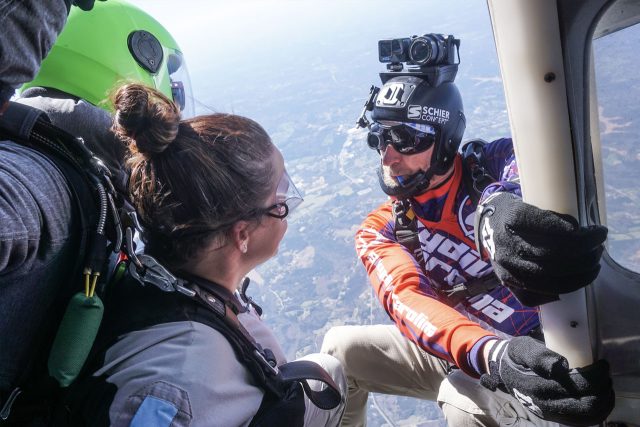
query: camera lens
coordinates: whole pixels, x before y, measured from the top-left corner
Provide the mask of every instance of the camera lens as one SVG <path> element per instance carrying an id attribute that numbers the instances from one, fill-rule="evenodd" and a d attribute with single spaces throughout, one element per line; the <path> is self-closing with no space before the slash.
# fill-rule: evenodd
<path id="1" fill-rule="evenodd" d="M 369 147 L 370 148 L 376 150 L 380 149 L 382 140 L 382 136 L 380 133 L 376 132 L 369 132 L 367 139 L 367 143 Z"/>
<path id="2" fill-rule="evenodd" d="M 409 51 L 409 55 L 412 61 L 417 64 L 422 65 L 428 64 L 433 56 L 433 47 L 431 41 L 421 37 L 414 39 L 411 45 Z"/>
<path id="3" fill-rule="evenodd" d="M 425 35 L 413 38 L 409 48 L 409 56 L 414 64 L 421 66 L 434 65 L 439 65 L 444 61 L 446 61 L 447 51 L 446 43 L 444 37 L 439 34 L 425 34 Z"/>

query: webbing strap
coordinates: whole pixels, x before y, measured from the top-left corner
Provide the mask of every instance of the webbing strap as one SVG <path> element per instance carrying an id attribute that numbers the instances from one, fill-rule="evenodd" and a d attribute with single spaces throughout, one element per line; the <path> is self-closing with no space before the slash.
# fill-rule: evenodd
<path id="1" fill-rule="evenodd" d="M 298 360 L 286 363 L 278 367 L 282 380 L 286 382 L 300 381 L 306 394 L 314 405 L 321 409 L 328 410 L 335 408 L 341 402 L 341 396 L 338 388 L 329 374 L 315 362 L 306 360 Z M 322 382 L 328 386 L 320 391 L 312 391 L 307 380 L 316 380 Z"/>
<path id="2" fill-rule="evenodd" d="M 499 279 L 492 273 L 489 275 L 462 283 L 459 283 L 448 289 L 444 289 L 440 290 L 440 295 L 446 297 L 449 304 L 453 307 L 465 299 L 479 295 L 490 291 L 501 285 Z"/>
<path id="3" fill-rule="evenodd" d="M 0 404 L 2 408 L 0 418 L 4 420 L 9 419 L 12 407 L 19 395 L 23 402 L 25 394 L 40 395 L 50 391 L 50 387 L 41 385 L 49 382 L 45 379 L 38 377 L 46 375 L 46 369 L 39 365 L 45 364 L 52 338 L 43 335 L 47 328 L 41 328 L 40 336 L 33 337 L 34 348 L 29 351 L 30 357 L 15 384 L 13 390 Z M 49 123 L 49 119 L 44 112 L 35 108 L 14 102 L 10 102 L 4 114 L 0 115 L 0 137 L 37 149 L 41 146 L 39 137 L 34 137 L 37 123 Z M 89 223 L 93 218 L 88 210 L 95 202 L 87 190 L 82 175 L 68 159 L 55 155 L 48 155 L 49 159 L 57 168 L 66 181 L 72 196 L 72 203 L 78 219 L 80 235 L 78 253 L 84 253 L 88 244 Z M 66 280 L 60 287 L 56 294 L 56 300 L 52 307 L 60 307 L 60 316 L 79 282 L 72 280 Z M 80 273 L 82 269 L 82 257 L 77 257 L 73 267 L 70 271 L 70 279 L 80 279 Z"/>
<path id="4" fill-rule="evenodd" d="M 397 241 L 409 250 L 409 251 L 423 268 L 424 264 L 423 253 L 419 239 L 419 233 L 416 215 L 411 206 L 410 199 L 394 200 L 392 208 L 395 225 L 394 230 L 395 236 Z"/>
<path id="5" fill-rule="evenodd" d="M 477 139 L 466 142 L 462 149 L 463 181 L 474 206 L 478 205 L 480 197 L 487 186 L 496 181 L 487 171 L 484 162 L 484 157 L 482 149 L 487 142 L 481 139 Z"/>
<path id="6" fill-rule="evenodd" d="M 8 107 L 0 117 L 0 133 L 3 137 L 11 139 L 17 139 L 23 141 L 27 141 L 30 139 L 34 126 L 38 119 L 49 120 L 44 112 L 29 106 L 14 102 L 10 102 Z"/>
<path id="7" fill-rule="evenodd" d="M 67 280 L 60 284 L 54 307 L 61 307 L 63 312 L 71 295 L 79 289 L 81 274 L 85 266 L 91 265 L 93 271 L 100 273 L 105 268 L 108 241 L 104 233 L 108 215 L 108 202 L 111 201 L 112 213 L 116 216 L 112 195 L 114 191 L 108 176 L 108 172 L 86 147 L 81 140 L 52 124 L 44 112 L 33 107 L 15 102 L 10 102 L 7 109 L 0 117 L 0 136 L 43 153 L 58 169 L 66 181 L 77 216 L 74 220 L 79 226 L 80 241 L 77 250 L 82 256 L 78 256 Z M 25 395 L 31 395 L 30 399 L 44 400 L 38 396 L 51 392 L 51 387 L 41 385 L 49 382 L 46 376 L 46 358 L 51 340 L 36 336 L 34 342 L 38 343 L 39 348 L 31 352 L 33 356 L 19 378 L 12 395 L 16 397 L 20 388 L 26 388 Z M 3 417 L 8 417 L 11 409 L 11 396 L 3 404 Z M 117 224 L 120 221 L 116 217 L 113 222 Z M 42 358 L 44 367 L 39 366 Z"/>
<path id="8" fill-rule="evenodd" d="M 317 407 L 327 410 L 335 408 L 341 402 L 341 395 L 338 387 L 328 373 L 315 362 L 303 360 L 289 362 L 276 367 L 276 360 L 271 351 L 263 348 L 254 339 L 236 317 L 238 312 L 245 310 L 237 304 L 236 298 L 224 288 L 212 282 L 207 281 L 206 289 L 192 282 L 188 286 L 196 291 L 196 300 L 210 308 L 215 317 L 203 318 L 205 324 L 210 325 L 211 319 L 221 319 L 229 328 L 226 333 L 220 329 L 227 339 L 238 340 L 235 344 L 241 346 L 244 354 L 254 359 L 260 367 L 260 378 L 267 388 L 278 394 L 287 389 L 286 384 L 300 381 L 306 394 Z M 322 391 L 313 391 L 308 384 L 308 380 L 315 380 L 323 382 L 326 386 Z"/>
<path id="9" fill-rule="evenodd" d="M 103 353 L 120 335 L 154 325 L 171 322 L 189 320 L 204 324 L 220 332 L 230 343 L 238 359 L 252 374 L 257 382 L 268 392 L 280 397 L 286 394 L 293 381 L 300 382 L 311 401 L 317 406 L 323 409 L 332 409 L 340 403 L 341 397 L 339 389 L 327 372 L 315 363 L 306 361 L 295 361 L 277 366 L 273 353 L 256 342 L 238 320 L 237 315 L 243 308 L 228 290 L 212 282 L 186 275 L 182 275 L 187 281 L 187 285 L 196 295 L 192 298 L 180 292 L 164 292 L 154 286 L 143 286 L 131 276 L 127 274 L 122 282 L 115 286 L 110 300 L 111 312 L 104 323 L 109 329 L 105 329 L 101 342 L 99 353 Z M 327 384 L 323 391 L 317 392 L 310 389 L 305 380 L 317 380 Z"/>

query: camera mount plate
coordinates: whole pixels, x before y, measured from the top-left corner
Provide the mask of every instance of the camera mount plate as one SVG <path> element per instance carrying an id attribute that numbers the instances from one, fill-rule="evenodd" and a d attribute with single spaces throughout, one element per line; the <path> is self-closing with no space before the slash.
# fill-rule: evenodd
<path id="1" fill-rule="evenodd" d="M 426 80 L 432 87 L 436 87 L 443 83 L 454 81 L 458 70 L 458 64 L 452 64 L 448 65 L 442 65 L 427 67 L 409 67 L 400 71 L 392 71 L 382 72 L 379 74 L 383 85 L 392 78 L 402 76 L 415 76 Z"/>

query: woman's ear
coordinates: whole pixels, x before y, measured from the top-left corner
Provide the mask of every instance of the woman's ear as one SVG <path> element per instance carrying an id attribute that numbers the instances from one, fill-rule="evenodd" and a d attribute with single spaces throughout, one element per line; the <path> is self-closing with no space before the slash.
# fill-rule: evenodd
<path id="1" fill-rule="evenodd" d="M 232 235 L 232 243 L 240 252 L 245 253 L 248 251 L 248 247 L 250 231 L 250 226 L 251 224 L 247 221 L 237 221 L 233 226 L 231 231 Z"/>

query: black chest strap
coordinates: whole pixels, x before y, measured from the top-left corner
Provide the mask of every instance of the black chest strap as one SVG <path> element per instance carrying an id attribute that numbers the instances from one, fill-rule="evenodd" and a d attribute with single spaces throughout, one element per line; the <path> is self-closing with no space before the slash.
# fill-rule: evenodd
<path id="1" fill-rule="evenodd" d="M 394 229 L 396 240 L 406 248 L 414 257 L 423 268 L 424 265 L 423 253 L 419 237 L 418 219 L 412 207 L 409 199 L 399 199 L 394 201 L 392 207 L 395 226 Z"/>
<path id="2" fill-rule="evenodd" d="M 475 296 L 486 293 L 501 285 L 499 280 L 492 272 L 491 274 L 465 282 L 455 284 L 450 288 L 439 290 L 439 295 L 445 298 L 449 305 L 453 307 L 462 301 Z"/>

